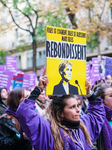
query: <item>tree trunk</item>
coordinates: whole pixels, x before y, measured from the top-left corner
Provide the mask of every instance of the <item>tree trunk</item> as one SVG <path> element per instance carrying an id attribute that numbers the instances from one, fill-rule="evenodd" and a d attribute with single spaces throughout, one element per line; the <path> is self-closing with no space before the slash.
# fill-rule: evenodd
<path id="1" fill-rule="evenodd" d="M 73 29 L 77 29 L 78 27 L 75 20 L 75 14 L 71 13 L 69 14 L 68 15 L 68 16 L 70 20 L 73 27 Z M 66 8 L 66 12 L 71 12 L 69 8 Z"/>
<path id="2" fill-rule="evenodd" d="M 36 40 L 33 40 L 32 44 L 33 50 L 33 72 L 36 72 L 36 52 L 37 44 Z"/>
<path id="3" fill-rule="evenodd" d="M 98 50 L 98 55 L 100 55 L 100 33 L 97 29 L 97 38 Z"/>

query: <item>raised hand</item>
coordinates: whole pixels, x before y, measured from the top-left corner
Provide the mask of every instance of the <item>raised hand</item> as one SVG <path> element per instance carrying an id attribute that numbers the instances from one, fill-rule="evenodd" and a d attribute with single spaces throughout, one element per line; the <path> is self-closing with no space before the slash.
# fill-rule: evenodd
<path id="1" fill-rule="evenodd" d="M 43 89 L 47 86 L 49 82 L 48 77 L 47 75 L 43 76 L 39 79 L 39 82 L 38 87 L 42 88 Z"/>
<path id="2" fill-rule="evenodd" d="M 91 85 L 89 81 L 88 80 L 87 78 L 85 85 L 86 87 L 87 94 L 89 94 L 91 89 Z"/>

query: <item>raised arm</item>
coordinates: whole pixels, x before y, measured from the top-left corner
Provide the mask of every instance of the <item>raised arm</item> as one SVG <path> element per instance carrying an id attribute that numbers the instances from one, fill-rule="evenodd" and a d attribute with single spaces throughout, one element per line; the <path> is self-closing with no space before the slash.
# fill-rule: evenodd
<path id="1" fill-rule="evenodd" d="M 82 121 L 86 126 L 92 139 L 93 144 L 97 139 L 100 133 L 104 122 L 105 116 L 105 111 L 103 103 L 103 100 L 99 98 L 95 98 L 97 97 L 95 96 L 93 91 L 90 92 L 91 86 L 91 85 L 88 81 L 87 79 L 86 83 L 86 87 L 87 93 L 86 97 L 88 98 L 89 102 L 89 106 L 87 112 L 88 110 L 88 114 L 82 116 L 81 119 Z"/>
<path id="2" fill-rule="evenodd" d="M 48 82 L 48 76 L 44 76 L 40 78 L 39 81 L 38 87 L 35 87 L 34 90 L 33 90 L 28 98 L 29 99 L 34 100 L 38 99 L 37 98 L 43 90 L 48 84 L 49 80 Z"/>
<path id="3" fill-rule="evenodd" d="M 23 130 L 27 136 L 32 145 L 34 146 L 35 150 L 37 149 L 39 150 L 48 148 L 49 150 L 51 149 L 53 150 L 54 148 L 54 141 L 51 132 L 49 122 L 46 120 L 41 116 L 35 112 L 35 101 L 37 97 L 38 97 L 41 92 L 41 89 L 45 88 L 48 83 L 48 78 L 46 75 L 45 77 L 40 79 L 38 87 L 35 87 L 35 88 L 32 92 L 30 96 L 21 103 L 20 104 L 17 111 L 17 116 L 18 114 L 20 124 Z"/>
<path id="4" fill-rule="evenodd" d="M 105 111 L 103 103 L 103 100 L 99 98 L 96 98 L 94 94 L 95 93 L 91 93 L 88 95 L 89 105 L 87 112 L 88 110 L 88 114 L 82 116 L 81 118 L 82 122 L 86 125 L 87 129 L 88 130 L 90 135 L 92 139 L 93 144 L 97 139 L 98 138 L 102 128 L 105 118 Z"/>

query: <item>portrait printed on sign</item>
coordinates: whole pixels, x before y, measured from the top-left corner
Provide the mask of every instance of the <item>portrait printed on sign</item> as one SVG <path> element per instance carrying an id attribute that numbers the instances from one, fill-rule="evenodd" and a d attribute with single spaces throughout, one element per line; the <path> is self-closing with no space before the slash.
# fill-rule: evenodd
<path id="1" fill-rule="evenodd" d="M 86 72 L 85 68 L 86 66 L 86 62 L 85 60 L 82 64 L 82 61 L 72 60 L 65 59 L 61 59 L 47 58 L 46 67 L 47 65 L 47 74 L 49 78 L 49 83 L 47 87 L 46 94 L 49 95 L 63 95 L 67 94 L 82 95 L 82 93 L 85 93 L 86 96 L 85 82 L 86 80 Z"/>
<path id="2" fill-rule="evenodd" d="M 47 26 L 46 29 L 46 75 L 47 73 L 49 79 L 49 83 L 47 87 L 46 88 L 46 94 L 49 95 L 64 95 L 66 94 L 83 95 L 81 94 L 86 95 L 86 90 L 85 86 L 86 78 L 86 33 L 84 32 L 67 29 L 62 28 L 52 27 Z"/>
<path id="3" fill-rule="evenodd" d="M 66 60 L 62 60 L 59 65 L 59 70 L 58 70 L 61 77 L 61 79 L 59 83 L 60 84 L 55 85 L 53 91 L 53 95 L 56 95 L 61 94 L 59 95 L 64 94 L 70 94 L 68 93 L 77 95 L 79 94 L 78 92 L 78 88 L 76 86 L 72 85 L 71 85 L 69 81 L 71 80 L 72 74 L 72 67 L 73 65 L 70 61 Z"/>

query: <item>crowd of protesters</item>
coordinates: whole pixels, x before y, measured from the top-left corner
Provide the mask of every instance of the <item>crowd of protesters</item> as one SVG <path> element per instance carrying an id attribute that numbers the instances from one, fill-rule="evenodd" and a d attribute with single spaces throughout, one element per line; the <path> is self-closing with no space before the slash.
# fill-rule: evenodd
<path id="1" fill-rule="evenodd" d="M 33 90 L 29 91 L 22 88 L 16 88 L 8 93 L 6 88 L 0 88 L 0 150 L 92 150 L 112 150 L 112 88 L 112 80 L 110 75 L 106 76 L 106 80 L 101 79 L 94 84 L 91 88 L 90 82 L 89 84 L 88 79 L 85 84 L 87 92 L 87 95 L 81 95 L 83 96 L 69 94 L 60 96 L 54 95 L 47 96 L 45 93 L 45 89 L 48 84 L 48 78 L 46 74 L 45 76 L 39 79 L 38 85 Z"/>

